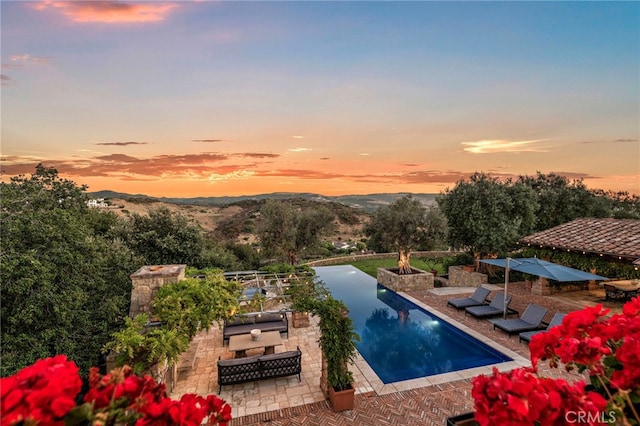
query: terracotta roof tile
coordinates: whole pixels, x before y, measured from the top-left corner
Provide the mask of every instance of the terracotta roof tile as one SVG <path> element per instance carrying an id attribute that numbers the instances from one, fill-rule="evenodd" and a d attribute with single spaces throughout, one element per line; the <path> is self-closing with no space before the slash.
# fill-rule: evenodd
<path id="1" fill-rule="evenodd" d="M 628 219 L 606 219 L 582 218 L 524 237 L 520 241 L 525 244 L 596 253 L 635 259 L 640 259 L 640 220 Z"/>

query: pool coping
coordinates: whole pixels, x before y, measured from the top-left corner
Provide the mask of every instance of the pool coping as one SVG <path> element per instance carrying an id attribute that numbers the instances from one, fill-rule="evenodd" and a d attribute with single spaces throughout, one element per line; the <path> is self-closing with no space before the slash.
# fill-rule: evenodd
<path id="1" fill-rule="evenodd" d="M 494 367 L 502 372 L 532 365 L 530 360 L 488 338 L 433 307 L 422 302 L 404 292 L 398 292 L 397 294 L 442 319 L 455 327 L 503 354 L 513 360 L 494 364 L 424 377 L 384 384 L 358 351 L 354 364 L 367 383 L 357 388 L 356 393 L 374 392 L 378 395 L 382 395 L 419 388 L 443 384 L 459 380 L 470 379 L 481 374 L 491 374 Z"/>

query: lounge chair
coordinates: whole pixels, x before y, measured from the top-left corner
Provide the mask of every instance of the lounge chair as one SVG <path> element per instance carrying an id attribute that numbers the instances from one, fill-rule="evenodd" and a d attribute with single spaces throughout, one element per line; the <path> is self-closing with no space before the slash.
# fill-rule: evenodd
<path id="1" fill-rule="evenodd" d="M 490 293 L 489 289 L 482 287 L 478 287 L 471 296 L 472 297 L 449 299 L 446 304 L 453 306 L 458 310 L 466 308 L 471 306 L 475 306 L 484 305 L 486 300 Z"/>
<path id="2" fill-rule="evenodd" d="M 529 343 L 532 337 L 537 334 L 550 330 L 553 327 L 561 324 L 566 314 L 562 313 L 556 313 L 546 328 L 547 329 L 541 330 L 521 332 L 519 335 L 519 342 L 525 341 L 525 342 Z"/>
<path id="3" fill-rule="evenodd" d="M 490 304 L 489 305 L 473 306 L 465 308 L 465 315 L 469 314 L 473 316 L 477 319 L 495 317 L 503 314 L 505 310 L 505 306 L 504 293 L 500 292 L 495 294 Z M 507 296 L 506 304 L 506 308 L 509 313 L 516 313 L 518 312 L 508 308 L 513 296 Z"/>
<path id="4" fill-rule="evenodd" d="M 493 326 L 494 330 L 498 328 L 508 333 L 509 336 L 523 332 L 537 330 L 541 328 L 541 324 L 548 310 L 541 306 L 531 303 L 530 302 L 520 318 L 495 320 L 493 322 Z"/>

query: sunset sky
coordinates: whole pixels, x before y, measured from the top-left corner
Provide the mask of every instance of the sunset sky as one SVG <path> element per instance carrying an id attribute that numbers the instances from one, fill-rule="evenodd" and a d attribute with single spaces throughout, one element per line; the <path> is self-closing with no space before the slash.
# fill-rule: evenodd
<path id="1" fill-rule="evenodd" d="M 329 195 L 393 192 L 439 193 L 478 170 L 503 178 L 551 172 L 582 179 L 591 188 L 640 193 L 640 2 L 244 2 L 205 1 L 145 2 L 1 1 L 2 73 L 2 180 L 17 174 L 31 174 L 39 162 L 56 167 L 62 176 L 89 186 L 89 191 L 108 190 L 174 197 L 246 195 L 274 192 L 312 192 Z"/>

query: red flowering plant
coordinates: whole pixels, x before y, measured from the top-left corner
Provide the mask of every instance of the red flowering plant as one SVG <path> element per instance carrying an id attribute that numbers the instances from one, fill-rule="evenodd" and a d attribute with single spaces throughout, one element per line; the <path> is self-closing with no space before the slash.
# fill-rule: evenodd
<path id="1" fill-rule="evenodd" d="M 613 424 L 640 425 L 640 303 L 640 298 L 635 298 L 623 306 L 622 313 L 608 317 L 609 310 L 599 305 L 567 314 L 562 323 L 546 332 L 537 334 L 531 339 L 530 346 L 532 367 L 517 369 L 503 373 L 494 368 L 492 376 L 479 376 L 473 379 L 472 395 L 474 399 L 476 421 L 482 426 L 499 424 L 522 425 L 562 425 L 572 423 L 595 425 Z M 538 377 L 538 366 L 541 361 L 548 361 L 550 367 L 558 368 L 561 363 L 568 372 L 574 370 L 590 377 L 590 386 L 581 381 L 570 384 L 564 380 Z"/>
<path id="2" fill-rule="evenodd" d="M 83 396 L 81 405 L 75 404 L 82 387 L 78 366 L 63 355 L 41 360 L 9 377 L 0 379 L 0 406 L 2 414 L 1 425 L 90 425 L 99 426 L 119 424 L 142 426 L 167 426 L 174 425 L 197 426 L 205 422 L 209 425 L 226 425 L 231 419 L 231 407 L 223 400 L 213 395 L 205 397 L 186 393 L 178 401 L 170 399 L 166 393 L 164 384 L 158 384 L 149 376 L 139 377 L 127 366 L 117 368 L 105 375 L 101 375 L 96 368 L 92 368 L 89 375 L 89 391 Z"/>

